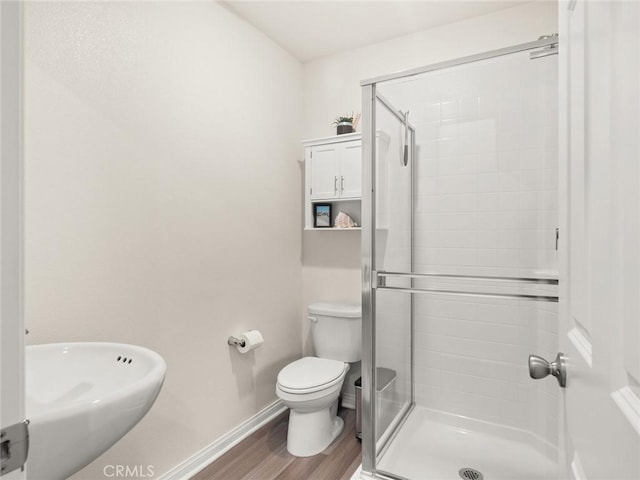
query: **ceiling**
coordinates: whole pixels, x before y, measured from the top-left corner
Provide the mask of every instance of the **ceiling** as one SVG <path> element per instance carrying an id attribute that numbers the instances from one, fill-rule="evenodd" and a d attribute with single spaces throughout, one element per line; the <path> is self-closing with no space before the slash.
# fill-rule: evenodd
<path id="1" fill-rule="evenodd" d="M 389 0 L 385 1 L 357 0 L 328 1 L 316 0 L 273 1 L 269 0 L 255 1 L 227 0 L 224 4 L 304 63 L 320 57 L 405 35 L 419 31 L 512 7 L 527 2 L 521 1 L 483 1 L 477 0 L 465 1 L 451 0 L 417 1 Z"/>

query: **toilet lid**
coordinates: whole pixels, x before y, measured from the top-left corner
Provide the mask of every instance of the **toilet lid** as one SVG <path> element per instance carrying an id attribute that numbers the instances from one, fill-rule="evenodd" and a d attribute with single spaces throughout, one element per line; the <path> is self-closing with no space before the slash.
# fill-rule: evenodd
<path id="1" fill-rule="evenodd" d="M 312 315 L 321 315 L 345 318 L 361 318 L 362 314 L 360 305 L 346 304 L 322 303 L 313 303 L 308 306 L 308 312 Z"/>
<path id="2" fill-rule="evenodd" d="M 333 383 L 342 376 L 345 371 L 345 364 L 341 361 L 311 357 L 304 357 L 288 365 L 281 370 L 278 375 L 277 380 L 280 387 L 290 391 L 304 391 L 308 392 L 313 389 L 320 389 Z"/>

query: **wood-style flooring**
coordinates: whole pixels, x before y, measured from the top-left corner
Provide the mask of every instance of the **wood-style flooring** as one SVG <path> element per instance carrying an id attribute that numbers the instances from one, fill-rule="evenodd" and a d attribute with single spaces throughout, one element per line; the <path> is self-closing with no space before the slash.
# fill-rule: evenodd
<path id="1" fill-rule="evenodd" d="M 286 437 L 288 425 L 288 410 L 255 432 L 216 460 L 195 476 L 191 480 L 349 480 L 361 462 L 361 444 L 355 437 L 355 411 L 347 409 L 340 409 L 339 414 L 345 421 L 344 431 L 325 451 L 312 457 L 301 458 L 290 455 L 286 449 Z"/>

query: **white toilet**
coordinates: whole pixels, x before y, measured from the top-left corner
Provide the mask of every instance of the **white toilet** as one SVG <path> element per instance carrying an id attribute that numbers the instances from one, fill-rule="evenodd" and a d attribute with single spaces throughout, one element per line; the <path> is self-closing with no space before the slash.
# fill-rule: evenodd
<path id="1" fill-rule="evenodd" d="M 305 357 L 289 364 L 280 371 L 277 378 L 276 394 L 290 410 L 287 443 L 287 449 L 293 456 L 306 457 L 320 453 L 338 437 L 344 428 L 344 421 L 337 415 L 338 399 L 345 376 L 349 369 L 349 362 L 361 361 L 361 307 L 357 305 L 315 303 L 308 306 L 308 318 L 311 322 L 311 336 L 317 357 Z"/>

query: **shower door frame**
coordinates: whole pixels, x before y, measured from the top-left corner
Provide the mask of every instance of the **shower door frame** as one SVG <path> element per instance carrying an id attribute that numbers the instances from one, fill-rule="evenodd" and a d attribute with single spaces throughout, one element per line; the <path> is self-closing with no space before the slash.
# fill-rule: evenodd
<path id="1" fill-rule="evenodd" d="M 376 110 L 378 100 L 398 118 L 401 116 L 377 90 L 378 83 L 410 77 L 430 72 L 544 47 L 558 46 L 559 40 L 557 34 L 549 37 L 525 43 L 419 67 L 368 79 L 361 81 L 362 93 L 362 238 L 361 245 L 362 303 L 362 473 L 372 478 L 395 480 L 403 480 L 387 472 L 383 474 L 376 470 L 376 461 L 379 451 L 375 432 L 376 406 L 376 322 L 375 312 L 378 277 L 376 270 L 375 257 L 376 206 L 374 201 L 376 193 L 375 187 L 376 183 Z M 414 393 L 413 332 L 411 330 L 411 403 L 409 407 L 395 423 L 394 430 L 385 444 L 389 444 L 412 410 L 415 403 Z M 412 134 L 412 140 L 415 139 L 415 130 Z M 410 159 L 414 159 L 413 150 Z M 549 54 L 557 53 L 557 49 Z"/>

